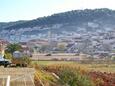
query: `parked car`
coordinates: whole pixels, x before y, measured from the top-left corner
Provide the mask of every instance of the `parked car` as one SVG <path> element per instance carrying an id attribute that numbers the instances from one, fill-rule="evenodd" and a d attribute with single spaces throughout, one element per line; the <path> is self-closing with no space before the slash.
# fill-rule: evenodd
<path id="1" fill-rule="evenodd" d="M 5 67 L 10 66 L 11 62 L 12 61 L 2 58 L 0 58 L 0 66 L 4 66 Z"/>
<path id="2" fill-rule="evenodd" d="M 49 54 L 44 55 L 46 56 L 51 56 L 50 52 Z"/>

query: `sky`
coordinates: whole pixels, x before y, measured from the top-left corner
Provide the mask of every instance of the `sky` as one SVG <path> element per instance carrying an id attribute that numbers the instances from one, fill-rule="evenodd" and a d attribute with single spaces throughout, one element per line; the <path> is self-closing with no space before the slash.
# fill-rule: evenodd
<path id="1" fill-rule="evenodd" d="M 64 12 L 74 10 L 81 9 L 85 9 L 89 8 L 87 9 L 103 8 L 109 8 L 115 10 L 115 0 L 0 0 L 0 22 L 6 22 L 22 20 L 29 20 L 36 19 L 36 18 L 50 15 L 56 13 Z"/>

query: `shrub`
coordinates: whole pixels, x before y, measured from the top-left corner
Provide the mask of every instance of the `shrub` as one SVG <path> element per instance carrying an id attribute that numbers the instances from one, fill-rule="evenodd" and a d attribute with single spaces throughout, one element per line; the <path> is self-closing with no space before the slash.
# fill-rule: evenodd
<path id="1" fill-rule="evenodd" d="M 95 86 L 93 82 L 90 80 L 88 76 L 83 75 L 76 71 L 72 70 L 65 69 L 61 71 L 60 71 L 59 75 L 60 79 L 59 81 L 65 86 L 67 85 L 68 86 Z"/>
<path id="2" fill-rule="evenodd" d="M 35 78 L 34 76 L 35 82 L 35 86 L 42 86 L 40 85 L 49 86 L 61 86 L 57 84 L 59 84 L 55 77 L 54 78 L 52 74 L 45 71 L 36 70 L 38 71 L 35 73 Z"/>
<path id="3" fill-rule="evenodd" d="M 22 60 L 26 62 L 28 64 L 30 64 L 31 60 L 30 58 L 25 56 L 26 57 L 22 57 Z"/>
<path id="4" fill-rule="evenodd" d="M 7 59 L 12 60 L 12 54 L 8 53 L 5 53 L 4 58 Z"/>

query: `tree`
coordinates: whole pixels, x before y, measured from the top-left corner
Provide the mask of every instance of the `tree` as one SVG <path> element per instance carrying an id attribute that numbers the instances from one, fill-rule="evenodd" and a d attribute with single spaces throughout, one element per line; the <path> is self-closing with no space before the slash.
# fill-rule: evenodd
<path id="1" fill-rule="evenodd" d="M 114 55 L 111 59 L 114 61 L 115 61 L 115 57 Z"/>
<path id="2" fill-rule="evenodd" d="M 11 53 L 13 56 L 13 52 L 16 51 L 21 51 L 22 48 L 21 45 L 15 43 L 13 44 L 9 44 L 6 48 L 5 52 L 7 53 Z"/>
<path id="3" fill-rule="evenodd" d="M 40 53 L 49 52 L 50 50 L 49 46 L 48 45 L 44 45 L 40 47 L 39 51 Z"/>
<path id="4" fill-rule="evenodd" d="M 60 52 L 64 52 L 66 49 L 66 45 L 62 43 L 63 44 L 60 44 L 57 46 Z"/>

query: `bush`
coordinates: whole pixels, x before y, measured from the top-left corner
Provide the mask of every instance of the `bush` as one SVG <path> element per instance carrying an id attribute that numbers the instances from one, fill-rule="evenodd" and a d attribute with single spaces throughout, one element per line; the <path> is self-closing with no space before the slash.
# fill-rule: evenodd
<path id="1" fill-rule="evenodd" d="M 115 61 L 115 57 L 114 55 L 111 59 L 114 61 Z"/>
<path id="2" fill-rule="evenodd" d="M 88 76 L 83 75 L 78 72 L 71 70 L 65 69 L 61 71 L 60 71 L 59 75 L 60 79 L 59 81 L 65 86 L 95 86 L 93 82 L 90 80 Z"/>
<path id="3" fill-rule="evenodd" d="M 22 57 L 20 58 L 13 58 L 12 61 L 13 64 L 22 65 L 22 64 L 27 65 L 28 65 L 32 62 L 31 61 L 29 57 Z"/>
<path id="4" fill-rule="evenodd" d="M 57 80 L 52 74 L 45 71 L 36 70 L 38 71 L 35 73 L 35 78 L 34 76 L 35 82 L 35 86 L 42 86 L 42 84 L 45 86 L 61 86 L 57 84 L 59 84 Z M 41 79 L 41 83 L 40 81 Z"/>
<path id="5" fill-rule="evenodd" d="M 88 73 L 87 69 L 86 69 L 80 65 L 76 64 L 78 65 L 74 64 L 56 64 L 54 65 L 55 64 L 48 66 L 45 68 L 43 68 L 47 71 L 52 72 L 58 75 L 60 79 L 59 80 L 60 83 L 64 85 L 62 86 L 95 86 L 95 85 L 91 79 L 89 76 L 88 78 L 87 71 Z"/>
<path id="6" fill-rule="evenodd" d="M 4 58 L 7 59 L 12 60 L 12 54 L 10 53 L 5 53 Z"/>
<path id="7" fill-rule="evenodd" d="M 28 57 L 23 57 L 23 61 L 24 61 L 28 64 L 32 63 L 31 62 L 31 59 Z"/>

